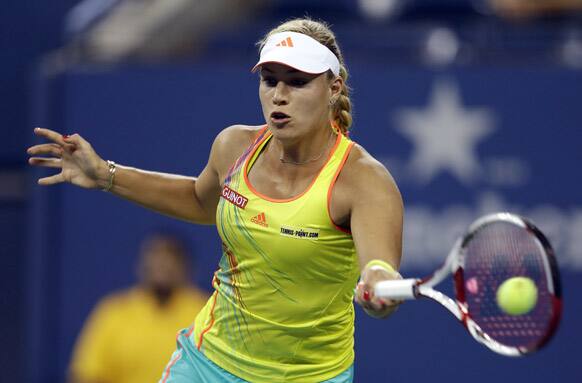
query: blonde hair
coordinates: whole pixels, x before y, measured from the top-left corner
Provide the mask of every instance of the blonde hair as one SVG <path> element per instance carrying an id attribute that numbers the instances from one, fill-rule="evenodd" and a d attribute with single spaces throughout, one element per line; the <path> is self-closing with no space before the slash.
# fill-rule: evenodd
<path id="1" fill-rule="evenodd" d="M 347 84 L 348 72 L 340 49 L 335 36 L 328 24 L 322 21 L 316 21 L 309 18 L 299 18 L 287 21 L 272 30 L 260 41 L 257 44 L 261 50 L 270 36 L 276 33 L 285 32 L 294 32 L 306 35 L 314 39 L 331 50 L 339 60 L 340 66 L 340 77 L 344 80 L 339 98 L 332 104 L 332 117 L 334 125 L 346 136 L 352 124 L 352 104 L 350 98 L 350 89 Z M 333 78 L 334 76 L 332 72 L 328 70 L 328 77 Z"/>

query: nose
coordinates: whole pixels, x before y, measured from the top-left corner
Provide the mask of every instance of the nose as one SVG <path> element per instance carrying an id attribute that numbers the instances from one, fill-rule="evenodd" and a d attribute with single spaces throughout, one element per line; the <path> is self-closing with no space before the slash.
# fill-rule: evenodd
<path id="1" fill-rule="evenodd" d="M 288 100 L 288 97 L 287 86 L 284 81 L 279 81 L 275 87 L 274 90 L 272 100 L 274 105 L 283 105 L 287 104 Z"/>

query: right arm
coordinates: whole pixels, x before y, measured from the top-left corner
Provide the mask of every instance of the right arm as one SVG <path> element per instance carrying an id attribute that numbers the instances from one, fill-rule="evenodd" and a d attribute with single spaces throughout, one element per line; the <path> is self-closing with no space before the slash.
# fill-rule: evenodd
<path id="1" fill-rule="evenodd" d="M 199 224 L 213 224 L 215 220 L 215 212 L 220 194 L 220 177 L 224 172 L 224 167 L 232 163 L 244 148 L 241 144 L 248 145 L 247 141 L 234 136 L 243 134 L 249 136 L 248 131 L 232 127 L 225 130 L 218 135 L 213 144 L 207 165 L 198 177 L 190 177 L 142 170 L 117 164 L 113 186 L 109 191 L 113 194 L 165 215 Z M 107 163 L 94 150 L 89 143 L 79 135 L 63 136 L 51 130 L 36 127 L 35 134 L 53 142 L 33 146 L 27 150 L 30 156 L 53 156 L 51 157 L 30 157 L 29 163 L 36 166 L 60 168 L 62 172 L 38 180 L 39 185 L 50 185 L 66 182 L 85 188 L 94 189 L 103 189 L 108 186 L 110 176 Z"/>
<path id="2" fill-rule="evenodd" d="M 171 217 L 199 224 L 213 224 L 215 219 L 215 211 L 220 191 L 218 180 L 213 170 L 207 165 L 199 177 L 190 177 L 165 173 L 147 171 L 125 166 L 116 165 L 115 181 L 109 192 L 113 194 L 152 210 Z M 104 178 L 99 182 L 103 185 Z"/>

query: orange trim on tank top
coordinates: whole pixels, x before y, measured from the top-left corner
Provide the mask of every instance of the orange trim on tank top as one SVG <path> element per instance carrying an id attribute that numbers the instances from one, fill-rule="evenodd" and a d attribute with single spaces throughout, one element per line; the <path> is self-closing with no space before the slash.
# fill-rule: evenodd
<path id="1" fill-rule="evenodd" d="M 210 313 L 211 320 L 208 326 L 200 333 L 199 340 L 197 347 L 198 350 L 200 350 L 203 340 L 204 335 L 213 327 L 215 321 L 214 314 L 214 309 L 215 309 L 218 292 L 219 291 L 215 291 L 214 294 L 214 298 Z"/>
<path id="2" fill-rule="evenodd" d="M 351 235 L 351 231 L 347 229 L 341 227 L 336 224 L 332 218 L 331 211 L 331 196 L 332 190 L 340 173 L 343 168 L 351 150 L 353 148 L 354 142 L 350 142 L 349 145 L 344 154 L 340 164 L 337 169 L 335 174 L 329 187 L 327 195 L 327 210 L 330 221 L 335 228 L 347 234 Z"/>
<path id="3" fill-rule="evenodd" d="M 255 158 L 256 151 L 260 148 L 264 141 L 270 138 L 273 135 L 269 132 L 256 146 L 253 150 L 251 155 L 249 155 L 244 166 L 243 170 L 243 174 L 244 180 L 249 190 L 254 194 L 263 199 L 271 202 L 280 203 L 284 203 L 293 201 L 298 199 L 307 193 L 313 186 L 323 170 L 328 164 L 335 152 L 341 141 L 341 133 L 337 133 L 336 141 L 325 162 L 325 163 L 311 182 L 308 186 L 303 192 L 296 196 L 290 198 L 284 199 L 277 199 L 269 197 L 259 192 L 253 187 L 248 178 L 248 167 L 251 159 Z"/>
<path id="4" fill-rule="evenodd" d="M 166 383 L 170 375 L 170 371 L 173 366 L 180 360 L 182 355 L 182 351 L 180 351 L 169 363 L 164 371 L 164 374 L 165 376 L 161 383 Z"/>

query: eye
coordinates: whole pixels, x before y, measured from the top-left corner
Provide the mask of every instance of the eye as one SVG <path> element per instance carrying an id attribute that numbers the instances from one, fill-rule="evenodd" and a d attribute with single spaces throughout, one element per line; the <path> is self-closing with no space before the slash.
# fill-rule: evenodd
<path id="1" fill-rule="evenodd" d="M 275 87 L 277 84 L 277 80 L 272 77 L 263 77 L 262 80 L 265 85 L 269 87 Z"/>
<path id="2" fill-rule="evenodd" d="M 305 79 L 301 78 L 294 78 L 290 80 L 290 85 L 296 87 L 301 87 L 307 84 L 309 81 Z"/>

